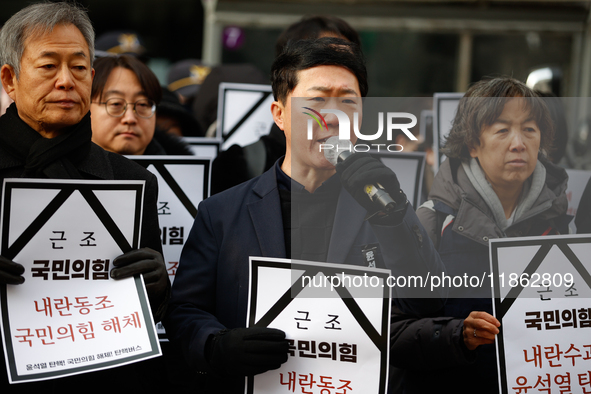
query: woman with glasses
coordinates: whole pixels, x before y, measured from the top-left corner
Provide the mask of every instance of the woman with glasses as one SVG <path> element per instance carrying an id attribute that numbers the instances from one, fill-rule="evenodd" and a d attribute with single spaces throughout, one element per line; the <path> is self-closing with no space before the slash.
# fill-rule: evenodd
<path id="1" fill-rule="evenodd" d="M 97 59 L 94 64 L 95 74 L 92 86 L 91 103 L 92 141 L 106 150 L 125 155 L 146 155 L 191 154 L 186 146 L 179 140 L 168 134 L 156 132 L 156 106 L 162 98 L 162 90 L 157 78 L 151 70 L 138 59 L 130 55 L 121 55 L 114 57 L 105 57 Z"/>

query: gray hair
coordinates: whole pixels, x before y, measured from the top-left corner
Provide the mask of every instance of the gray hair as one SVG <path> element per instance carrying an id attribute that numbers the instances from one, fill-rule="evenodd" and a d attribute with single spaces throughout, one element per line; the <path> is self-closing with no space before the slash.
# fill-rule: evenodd
<path id="1" fill-rule="evenodd" d="M 542 98 L 522 82 L 509 77 L 498 77 L 494 78 L 485 78 L 471 86 L 460 100 L 450 132 L 441 151 L 451 158 L 470 159 L 470 149 L 480 146 L 480 137 L 483 127 L 493 124 L 503 111 L 508 99 L 516 97 L 524 98 L 524 110 L 528 110 L 540 129 L 541 135 L 540 152 L 546 154 L 552 150 L 554 135 L 554 125 L 546 104 Z"/>
<path id="2" fill-rule="evenodd" d="M 58 25 L 67 25 L 71 24 L 78 28 L 88 44 L 91 67 L 94 59 L 94 30 L 86 12 L 74 4 L 63 2 L 58 3 L 39 3 L 28 6 L 12 16 L 0 30 L 0 65 L 8 64 L 14 69 L 17 79 L 19 76 L 21 59 L 25 48 L 25 41 L 32 36 L 40 36 L 51 32 Z"/>

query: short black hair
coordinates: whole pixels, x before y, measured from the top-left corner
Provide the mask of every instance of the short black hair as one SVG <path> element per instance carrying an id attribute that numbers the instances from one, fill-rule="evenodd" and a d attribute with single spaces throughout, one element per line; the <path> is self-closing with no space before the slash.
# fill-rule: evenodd
<path id="1" fill-rule="evenodd" d="M 118 67 L 130 70 L 135 74 L 147 97 L 152 100 L 158 105 L 162 98 L 162 89 L 156 75 L 143 62 L 133 55 L 118 55 L 116 56 L 107 56 L 96 59 L 94 63 L 95 74 L 92 85 L 91 97 L 94 99 L 98 97 L 102 99 L 102 94 L 108 79 L 114 69 Z"/>
<path id="2" fill-rule="evenodd" d="M 296 41 L 304 39 L 312 39 L 319 38 L 323 35 L 330 36 L 334 36 L 342 38 L 361 46 L 360 37 L 356 30 L 351 27 L 345 20 L 334 16 L 314 15 L 307 15 L 297 22 L 291 25 L 281 33 L 276 42 L 275 48 L 277 57 L 281 53 L 289 41 Z"/>
<path id="3" fill-rule="evenodd" d="M 275 100 L 284 103 L 289 93 L 293 91 L 298 83 L 298 72 L 319 66 L 328 65 L 340 66 L 347 69 L 353 73 L 357 79 L 362 97 L 366 96 L 368 91 L 367 72 L 363 55 L 358 45 L 342 39 L 330 37 L 325 37 L 317 39 L 303 40 L 288 43 L 281 54 L 276 58 L 272 66 L 271 73 L 272 90 Z"/>

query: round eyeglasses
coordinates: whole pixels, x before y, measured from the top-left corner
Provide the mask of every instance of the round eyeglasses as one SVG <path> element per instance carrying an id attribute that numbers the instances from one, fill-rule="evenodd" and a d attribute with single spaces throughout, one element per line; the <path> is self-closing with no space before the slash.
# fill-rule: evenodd
<path id="1" fill-rule="evenodd" d="M 145 118 L 150 118 L 154 115 L 156 110 L 156 106 L 155 102 L 149 99 L 141 99 L 133 103 L 127 103 L 124 99 L 120 98 L 113 98 L 106 100 L 106 102 L 93 102 L 96 104 L 104 105 L 107 113 L 111 116 L 116 117 L 120 117 L 124 115 L 127 109 L 127 105 L 133 105 L 133 109 L 136 114 L 140 117 Z"/>

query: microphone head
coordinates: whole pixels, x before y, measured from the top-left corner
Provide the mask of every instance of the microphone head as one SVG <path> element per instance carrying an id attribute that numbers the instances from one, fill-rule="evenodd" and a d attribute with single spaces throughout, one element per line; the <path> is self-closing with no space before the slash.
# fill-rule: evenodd
<path id="1" fill-rule="evenodd" d="M 325 158 L 333 165 L 336 166 L 340 154 L 344 152 L 352 152 L 352 144 L 350 140 L 343 140 L 338 138 L 338 136 L 332 136 L 326 140 L 324 149 L 323 150 Z M 326 146 L 332 146 L 332 148 L 327 148 Z"/>

